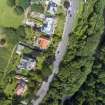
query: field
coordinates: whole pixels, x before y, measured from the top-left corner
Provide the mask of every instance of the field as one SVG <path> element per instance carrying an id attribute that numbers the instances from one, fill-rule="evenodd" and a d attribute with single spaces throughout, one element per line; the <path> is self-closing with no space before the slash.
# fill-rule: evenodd
<path id="1" fill-rule="evenodd" d="M 0 36 L 5 38 L 6 41 L 6 45 L 3 48 L 0 48 L 0 70 L 1 72 L 4 72 L 4 70 L 5 69 L 11 55 L 11 52 L 12 52 L 13 48 L 16 44 L 18 40 L 18 36 L 17 36 L 12 32 L 11 34 L 9 31 L 10 31 L 10 29 L 8 30 L 7 28 L 5 31 L 7 31 L 7 32 L 0 32 Z M 12 31 L 12 30 L 11 30 Z"/>
<path id="2" fill-rule="evenodd" d="M 21 25 L 22 19 L 23 21 L 23 16 L 17 16 L 14 11 L 15 10 L 7 5 L 7 0 L 0 0 L 0 26 L 7 27 L 19 27 L 17 26 Z"/>
<path id="3" fill-rule="evenodd" d="M 12 55 L 14 48 L 15 50 L 16 45 L 18 42 L 19 41 L 23 39 L 21 38 L 25 36 L 24 28 L 22 26 L 16 29 L 12 28 L 0 28 L 0 40 L 3 39 L 5 40 L 5 45 L 2 47 L 0 47 L 0 73 L 3 72 L 1 73 L 6 72 L 7 72 L 6 68 L 7 68 L 8 63 L 10 60 L 11 57 L 12 59 Z"/>

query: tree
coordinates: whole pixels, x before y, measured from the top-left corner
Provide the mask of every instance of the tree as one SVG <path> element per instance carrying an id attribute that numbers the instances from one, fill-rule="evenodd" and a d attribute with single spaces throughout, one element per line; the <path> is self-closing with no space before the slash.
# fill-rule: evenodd
<path id="1" fill-rule="evenodd" d="M 67 10 L 70 6 L 70 2 L 67 0 L 65 0 L 64 2 L 64 6 Z"/>
<path id="2" fill-rule="evenodd" d="M 14 8 L 14 12 L 15 11 L 17 15 L 22 15 L 24 12 L 23 8 L 21 6 L 17 6 Z"/>
<path id="3" fill-rule="evenodd" d="M 7 0 L 7 4 L 12 7 L 15 6 L 15 0 Z"/>
<path id="4" fill-rule="evenodd" d="M 16 5 L 20 7 L 24 10 L 30 5 L 30 0 L 16 0 Z"/>

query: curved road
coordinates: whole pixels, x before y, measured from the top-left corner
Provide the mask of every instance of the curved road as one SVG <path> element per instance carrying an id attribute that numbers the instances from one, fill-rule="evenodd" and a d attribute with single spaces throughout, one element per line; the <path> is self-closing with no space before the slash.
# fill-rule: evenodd
<path id="1" fill-rule="evenodd" d="M 35 100 L 33 97 L 32 104 L 35 105 L 39 105 L 42 101 L 43 99 L 46 95 L 49 89 L 50 85 L 53 80 L 54 76 L 59 72 L 59 66 L 62 60 L 63 60 L 63 56 L 64 56 L 66 51 L 69 37 L 69 35 L 72 31 L 75 18 L 77 11 L 78 11 L 79 3 L 80 0 L 71 0 L 71 4 L 72 4 L 71 8 L 68 9 L 71 11 L 67 11 L 67 13 L 65 25 L 63 34 L 62 39 L 59 43 L 55 54 L 55 60 L 53 64 L 53 69 L 52 73 L 49 77 L 47 82 L 44 81 L 42 84 L 41 88 L 38 90 L 37 94 L 35 94 L 35 97 L 37 97 Z M 72 16 L 73 17 L 70 17 L 70 13 Z"/>

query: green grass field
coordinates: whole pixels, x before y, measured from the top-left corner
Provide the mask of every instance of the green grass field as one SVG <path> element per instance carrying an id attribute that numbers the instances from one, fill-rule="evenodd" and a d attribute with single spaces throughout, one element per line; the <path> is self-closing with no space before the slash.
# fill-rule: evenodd
<path id="1" fill-rule="evenodd" d="M 12 32 L 12 29 L 11 31 L 7 29 L 6 31 L 8 32 L 0 32 L 0 36 L 3 37 L 5 37 L 6 41 L 6 45 L 2 48 L 0 48 L 0 72 L 5 72 L 6 67 L 11 56 L 11 54 L 13 50 L 13 49 L 16 45 L 19 39 L 19 37 L 16 33 Z M 9 33 L 9 31 L 10 31 L 10 32 Z"/>
<path id="2" fill-rule="evenodd" d="M 19 27 L 17 26 L 21 25 L 23 18 L 23 16 L 17 16 L 15 12 L 13 11 L 15 10 L 7 5 L 7 0 L 0 0 L 0 26 L 9 27 Z"/>

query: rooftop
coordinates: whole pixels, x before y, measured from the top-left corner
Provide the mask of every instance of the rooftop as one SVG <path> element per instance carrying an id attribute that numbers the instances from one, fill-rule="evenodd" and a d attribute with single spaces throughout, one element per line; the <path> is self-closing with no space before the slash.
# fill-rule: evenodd
<path id="1" fill-rule="evenodd" d="M 24 55 L 22 59 L 21 57 L 20 64 L 18 66 L 19 69 L 23 69 L 30 70 L 35 69 L 36 63 L 35 59 L 30 57 L 25 56 Z"/>
<path id="2" fill-rule="evenodd" d="M 24 80 L 21 79 L 21 81 L 20 79 L 18 85 L 17 83 L 16 92 L 17 97 L 18 96 L 22 96 L 25 92 L 27 90 L 27 86 Z"/>
<path id="3" fill-rule="evenodd" d="M 24 46 L 20 44 L 19 43 L 16 49 L 16 54 L 21 55 L 22 53 L 23 48 L 24 50 Z"/>
<path id="4" fill-rule="evenodd" d="M 53 17 L 46 17 L 43 25 L 41 29 L 41 31 L 49 36 L 53 35 L 54 34 L 55 26 L 55 18 Z"/>
<path id="5" fill-rule="evenodd" d="M 42 36 L 38 38 L 37 43 L 38 47 L 41 49 L 47 49 L 49 44 L 49 38 L 45 37 L 46 36 Z"/>

